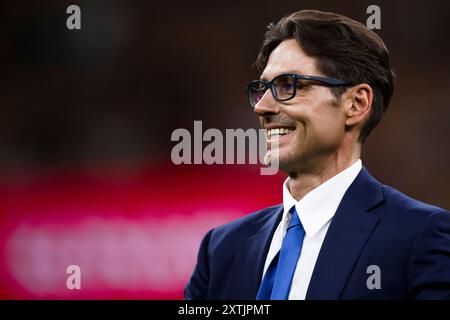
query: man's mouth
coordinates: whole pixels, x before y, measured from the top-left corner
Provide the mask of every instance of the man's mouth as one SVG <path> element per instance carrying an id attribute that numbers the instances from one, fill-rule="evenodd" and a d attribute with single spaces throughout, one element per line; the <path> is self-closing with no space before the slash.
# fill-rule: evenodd
<path id="1" fill-rule="evenodd" d="M 270 140 L 274 139 L 278 139 L 282 136 L 288 135 L 294 132 L 296 130 L 292 128 L 275 128 L 273 129 L 268 129 L 267 132 L 267 139 Z"/>

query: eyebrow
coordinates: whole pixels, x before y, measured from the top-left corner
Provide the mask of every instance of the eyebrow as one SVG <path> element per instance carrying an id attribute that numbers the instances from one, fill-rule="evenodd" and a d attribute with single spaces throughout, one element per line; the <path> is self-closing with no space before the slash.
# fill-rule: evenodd
<path id="1" fill-rule="evenodd" d="M 277 76 L 284 74 L 294 74 L 309 75 L 308 73 L 300 72 L 297 70 L 290 69 L 285 71 L 284 71 L 277 74 L 269 80 L 267 78 L 267 77 L 260 76 L 260 80 L 264 81 L 269 81 L 276 77 Z"/>

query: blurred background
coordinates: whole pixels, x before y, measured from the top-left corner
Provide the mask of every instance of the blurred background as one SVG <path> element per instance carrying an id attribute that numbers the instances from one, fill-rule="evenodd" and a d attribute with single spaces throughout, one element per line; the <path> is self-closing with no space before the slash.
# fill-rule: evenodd
<path id="1" fill-rule="evenodd" d="M 395 92 L 387 114 L 364 146 L 363 163 L 377 179 L 423 201 L 450 209 L 450 150 L 448 145 L 450 121 L 450 27 L 450 3 L 434 1 L 280 1 L 121 1 L 117 0 L 75 1 L 8 1 L 0 2 L 0 262 L 0 299 L 182 299 L 184 287 L 193 270 L 200 241 L 209 229 L 269 205 L 280 203 L 283 175 L 260 176 L 260 165 L 173 165 L 170 160 L 171 134 L 176 128 L 185 128 L 192 132 L 194 119 L 203 121 L 203 128 L 259 128 L 256 117 L 247 105 L 244 86 L 259 75 L 253 65 L 267 25 L 286 14 L 302 9 L 316 9 L 341 13 L 363 23 L 368 19 L 366 8 L 373 3 L 381 7 L 381 30 L 376 31 L 387 44 L 397 78 Z M 73 263 L 81 267 L 81 290 L 68 290 L 66 268 Z M 81 30 L 68 30 L 66 9 L 71 3 L 81 7 Z"/>

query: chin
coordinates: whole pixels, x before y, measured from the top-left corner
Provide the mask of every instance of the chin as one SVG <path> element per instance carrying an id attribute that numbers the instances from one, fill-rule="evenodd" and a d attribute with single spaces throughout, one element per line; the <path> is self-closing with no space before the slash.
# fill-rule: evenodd
<path id="1" fill-rule="evenodd" d="M 299 171 L 302 166 L 302 164 L 304 161 L 300 155 L 295 155 L 295 156 L 291 154 L 281 153 L 279 158 L 279 162 L 278 166 L 280 170 L 288 174 L 295 173 Z"/>
<path id="2" fill-rule="evenodd" d="M 278 169 L 284 172 L 288 173 L 295 172 L 299 167 L 299 163 L 302 162 L 299 150 L 293 146 L 285 145 L 278 149 L 276 156 L 278 159 L 278 165 L 277 165 Z M 274 166 L 277 164 L 273 161 L 274 157 L 274 152 L 270 149 L 270 145 L 268 145 L 268 150 L 265 155 L 264 159 L 264 163 L 268 166 Z"/>
<path id="3" fill-rule="evenodd" d="M 267 152 L 264 158 L 264 162 L 266 166 L 277 166 L 278 169 L 284 172 L 288 172 L 289 171 L 289 167 L 291 167 L 288 160 L 287 162 L 285 158 L 281 156 L 278 160 L 278 165 L 277 163 L 273 161 L 272 154 L 269 152 Z"/>

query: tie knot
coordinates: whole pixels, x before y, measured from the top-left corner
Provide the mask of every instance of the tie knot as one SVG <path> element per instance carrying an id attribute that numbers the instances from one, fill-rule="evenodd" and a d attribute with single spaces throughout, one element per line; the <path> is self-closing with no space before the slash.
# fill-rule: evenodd
<path id="1" fill-rule="evenodd" d="M 287 229 L 289 230 L 290 228 L 301 225 L 301 222 L 298 215 L 294 205 L 294 207 L 290 210 L 292 215 L 291 218 L 289 225 Z"/>

